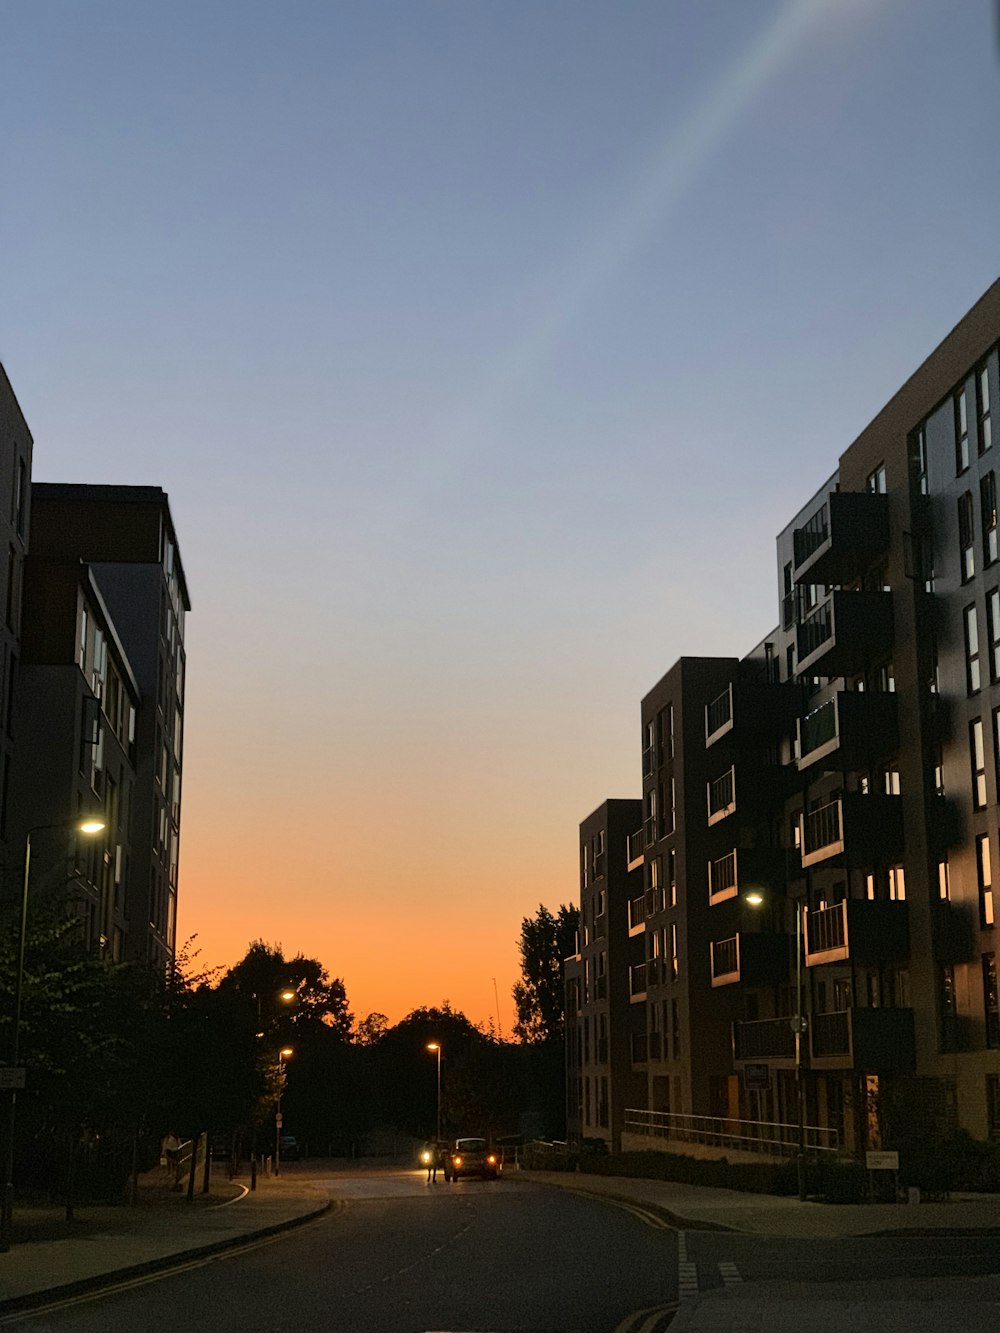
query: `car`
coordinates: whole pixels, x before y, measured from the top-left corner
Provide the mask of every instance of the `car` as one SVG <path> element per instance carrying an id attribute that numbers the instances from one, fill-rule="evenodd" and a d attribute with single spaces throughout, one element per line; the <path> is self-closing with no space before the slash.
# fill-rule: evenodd
<path id="1" fill-rule="evenodd" d="M 280 1159 L 285 1160 L 298 1160 L 300 1157 L 300 1151 L 298 1141 L 296 1137 L 291 1135 L 281 1135 L 279 1142 Z"/>
<path id="2" fill-rule="evenodd" d="M 485 1179 L 496 1179 L 502 1168 L 501 1156 L 490 1148 L 485 1138 L 473 1137 L 464 1137 L 455 1140 L 445 1158 L 444 1168 L 446 1181 L 456 1181 L 463 1176 L 478 1176 Z"/>

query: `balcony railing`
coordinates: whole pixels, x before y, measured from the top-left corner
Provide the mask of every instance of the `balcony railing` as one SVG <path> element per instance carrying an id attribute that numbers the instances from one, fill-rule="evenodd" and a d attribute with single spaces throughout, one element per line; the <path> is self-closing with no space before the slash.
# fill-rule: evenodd
<path id="1" fill-rule="evenodd" d="M 632 964 L 629 972 L 630 982 L 630 998 L 635 999 L 645 995 L 646 991 L 646 963 Z"/>
<path id="2" fill-rule="evenodd" d="M 640 828 L 627 836 L 627 862 L 630 870 L 642 861 L 645 845 L 645 836 L 644 829 Z"/>
<path id="3" fill-rule="evenodd" d="M 810 967 L 849 959 L 865 965 L 905 960 L 910 954 L 909 911 L 906 901 L 885 901 L 861 899 L 845 899 L 830 907 L 809 911 L 805 915 L 805 961 Z"/>
<path id="4" fill-rule="evenodd" d="M 800 723 L 800 754 L 804 756 L 813 753 L 836 738 L 838 720 L 836 699 L 831 699 L 807 715 Z"/>
<path id="5" fill-rule="evenodd" d="M 707 792 L 708 808 L 708 821 L 710 825 L 727 816 L 735 810 L 735 768 L 731 767 L 728 771 L 708 784 Z"/>
<path id="6" fill-rule="evenodd" d="M 802 848 L 804 866 L 810 864 L 810 859 L 835 847 L 841 847 L 843 842 L 841 801 L 838 799 L 805 813 Z"/>
<path id="7" fill-rule="evenodd" d="M 772 1060 L 785 1062 L 794 1061 L 795 1037 L 790 1016 L 770 1019 L 734 1022 L 732 1031 L 734 1056 L 734 1061 L 765 1061 Z"/>
<path id="8" fill-rule="evenodd" d="M 800 662 L 805 660 L 832 638 L 833 632 L 833 622 L 832 603 L 828 600 L 819 605 L 800 620 L 797 629 L 797 657 Z"/>
<path id="9" fill-rule="evenodd" d="M 740 941 L 739 934 L 723 940 L 711 942 L 711 977 L 713 987 L 740 980 Z"/>
<path id="10" fill-rule="evenodd" d="M 737 863 L 737 853 L 735 849 L 723 857 L 709 863 L 709 892 L 710 902 L 716 903 L 735 896 L 738 890 Z"/>
<path id="11" fill-rule="evenodd" d="M 847 901 L 843 900 L 831 907 L 806 913 L 807 931 L 807 953 L 811 955 L 834 952 L 847 949 L 848 934 L 847 925 Z"/>
<path id="12" fill-rule="evenodd" d="M 720 736 L 731 729 L 733 721 L 733 696 L 732 687 L 730 684 L 723 693 L 705 707 L 705 723 L 706 745 L 710 745 Z"/>
<path id="13" fill-rule="evenodd" d="M 803 528 L 795 530 L 793 535 L 794 559 L 796 568 L 803 565 L 807 559 L 829 539 L 829 521 L 827 504 L 824 504 L 807 522 Z"/>
<path id="14" fill-rule="evenodd" d="M 645 903 L 645 895 L 640 895 L 629 900 L 629 931 L 636 931 L 642 929 L 646 920 Z"/>

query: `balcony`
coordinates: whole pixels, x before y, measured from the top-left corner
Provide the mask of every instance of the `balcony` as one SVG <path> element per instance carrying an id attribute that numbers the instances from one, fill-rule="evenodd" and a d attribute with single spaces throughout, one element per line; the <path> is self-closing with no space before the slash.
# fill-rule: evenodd
<path id="1" fill-rule="evenodd" d="M 871 766 L 872 762 L 898 749 L 897 701 L 895 694 L 848 691 L 840 691 L 797 723 L 799 757 L 797 763 L 800 772 L 832 756 L 836 756 L 836 767 L 842 769 L 857 769 Z"/>
<path id="2" fill-rule="evenodd" d="M 735 1065 L 748 1061 L 765 1061 L 787 1067 L 794 1066 L 795 1040 L 791 1017 L 749 1021 L 735 1021 L 732 1026 L 733 1051 Z"/>
<path id="3" fill-rule="evenodd" d="M 724 774 L 707 784 L 708 825 L 713 825 L 729 815 L 736 809 L 735 777 L 735 767 L 730 767 Z"/>
<path id="4" fill-rule="evenodd" d="M 860 1073 L 884 1074 L 893 1073 L 914 1073 L 916 1065 L 913 1009 L 908 1008 L 854 1008 L 843 1011 L 810 1015 L 808 1033 L 811 1068 L 821 1070 L 844 1069 Z"/>
<path id="5" fill-rule="evenodd" d="M 627 868 L 630 872 L 642 864 L 646 842 L 645 837 L 645 831 L 643 827 L 627 836 Z"/>
<path id="6" fill-rule="evenodd" d="M 971 961 L 975 958 L 973 910 L 969 905 L 960 905 L 949 901 L 939 900 L 931 904 L 934 956 L 937 962 L 946 965 L 953 965 Z"/>
<path id="7" fill-rule="evenodd" d="M 910 950 L 908 905 L 904 902 L 848 899 L 826 908 L 805 913 L 805 960 L 808 967 L 848 960 L 864 965 L 877 964 L 908 959 Z"/>
<path id="8" fill-rule="evenodd" d="M 705 743 L 707 749 L 730 733 L 735 731 L 741 743 L 750 743 L 783 733 L 795 715 L 799 693 L 787 683 L 772 682 L 755 677 L 734 680 L 715 700 L 705 706 Z"/>
<path id="9" fill-rule="evenodd" d="M 783 984 L 788 978 L 788 957 L 789 941 L 787 936 L 764 932 L 739 933 L 729 938 L 711 943 L 711 981 L 713 988 L 740 983 L 753 987 Z"/>
<path id="10" fill-rule="evenodd" d="M 856 865 L 886 866 L 901 860 L 903 849 L 901 797 L 878 794 L 845 793 L 826 804 L 805 813 L 802 822 L 801 851 L 802 867 L 806 868 L 846 856 Z"/>
<path id="11" fill-rule="evenodd" d="M 797 584 L 842 584 L 850 582 L 888 550 L 889 540 L 888 504 L 886 495 L 866 492 L 849 492 L 835 491 L 828 495 L 826 502 L 804 527 L 794 531 L 794 577 Z"/>
<path id="12" fill-rule="evenodd" d="M 629 900 L 628 913 L 628 926 L 630 935 L 638 933 L 644 930 L 646 917 L 645 900 L 645 895 L 641 894 Z"/>
<path id="13" fill-rule="evenodd" d="M 801 618 L 796 629 L 796 656 L 798 677 L 826 676 L 831 677 L 851 675 L 890 655 L 893 643 L 892 594 L 884 591 L 852 591 L 834 590 L 829 597 Z"/>
<path id="14" fill-rule="evenodd" d="M 634 1002 L 645 999 L 646 993 L 646 963 L 632 964 L 629 971 L 629 986 L 630 1000 Z"/>

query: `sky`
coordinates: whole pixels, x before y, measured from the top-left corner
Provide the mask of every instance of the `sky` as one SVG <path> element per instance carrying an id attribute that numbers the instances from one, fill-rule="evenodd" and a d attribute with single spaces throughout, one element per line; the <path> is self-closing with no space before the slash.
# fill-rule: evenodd
<path id="1" fill-rule="evenodd" d="M 835 468 L 838 456 L 998 275 L 1000 72 L 995 9 L 983 0 L 544 0 L 0 0 L 0 354 L 35 439 L 35 480 L 163 486 L 168 493 L 193 604 L 189 624 L 178 938 L 196 936 L 199 966 L 233 965 L 255 938 L 316 958 L 344 982 L 352 1012 L 399 1017 L 444 1000 L 509 1036 L 521 919 L 578 899 L 578 824 L 605 799 L 640 795 L 639 701 L 680 655 L 744 655 L 778 620 L 774 536 Z"/>

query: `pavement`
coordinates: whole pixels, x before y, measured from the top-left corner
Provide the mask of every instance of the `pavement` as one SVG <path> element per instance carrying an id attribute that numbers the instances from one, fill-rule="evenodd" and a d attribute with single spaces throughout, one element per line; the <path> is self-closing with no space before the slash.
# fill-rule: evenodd
<path id="1" fill-rule="evenodd" d="M 173 1192 L 155 1172 L 143 1178 L 136 1206 L 80 1208 L 74 1221 L 66 1222 L 61 1208 L 16 1206 L 15 1241 L 10 1253 L 0 1254 L 0 1324 L 14 1313 L 244 1246 L 319 1216 L 349 1196 L 348 1174 L 340 1164 L 345 1189 L 339 1191 L 335 1176 L 325 1176 L 322 1189 L 303 1177 L 312 1164 L 296 1164 L 279 1179 L 259 1176 L 257 1190 L 249 1192 L 246 1178 L 230 1182 L 220 1170 L 213 1178 L 209 1192 L 188 1201 L 184 1192 Z M 575 1190 L 647 1210 L 680 1231 L 682 1252 L 685 1232 L 708 1229 L 811 1240 L 884 1234 L 994 1234 L 1000 1246 L 1000 1195 L 954 1195 L 948 1201 L 913 1204 L 830 1204 L 633 1178 L 525 1171 L 507 1173 L 516 1181 Z M 749 1282 L 683 1299 L 670 1327 L 672 1333 L 838 1333 L 880 1327 L 880 1333 L 927 1333 L 959 1328 L 965 1333 L 995 1333 L 1000 1327 L 1000 1274 L 963 1280 L 960 1299 L 936 1280 L 894 1280 L 888 1272 L 875 1300 L 852 1283 Z"/>

